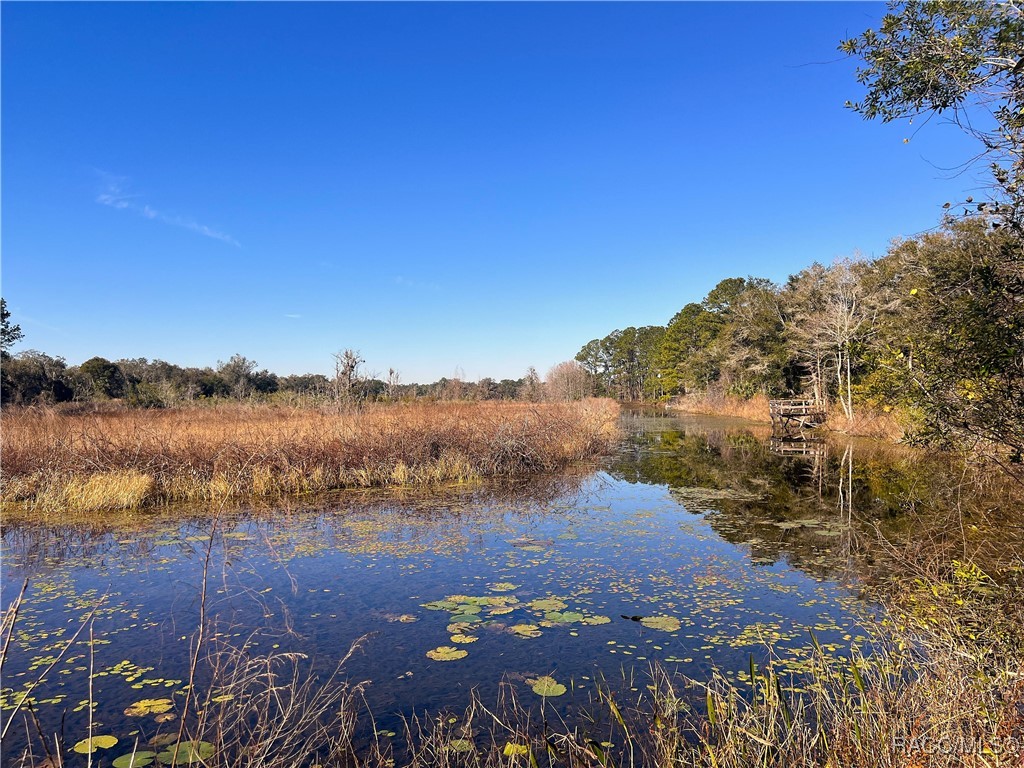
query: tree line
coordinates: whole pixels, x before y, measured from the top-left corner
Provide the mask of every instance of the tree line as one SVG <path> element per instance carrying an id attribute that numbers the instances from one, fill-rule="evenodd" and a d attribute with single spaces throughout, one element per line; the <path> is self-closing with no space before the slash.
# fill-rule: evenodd
<path id="1" fill-rule="evenodd" d="M 474 382 L 453 375 L 427 384 L 401 382 L 400 374 L 392 367 L 384 377 L 365 371 L 364 360 L 357 350 L 347 349 L 334 354 L 334 375 L 315 373 L 279 375 L 259 366 L 256 361 L 237 353 L 214 367 L 189 367 L 147 358 L 111 360 L 95 356 L 78 365 L 69 365 L 65 359 L 29 349 L 12 355 L 9 347 L 25 338 L 20 326 L 12 322 L 4 300 L 0 298 L 0 402 L 6 405 L 43 405 L 65 403 L 117 403 L 131 407 L 160 408 L 204 401 L 229 400 L 263 401 L 312 405 L 328 403 L 352 404 L 420 399 L 443 400 L 577 400 L 592 394 L 589 378 L 579 365 L 569 360 L 550 369 L 545 382 L 532 366 L 520 379 L 495 379 L 486 377 Z"/>
<path id="2" fill-rule="evenodd" d="M 974 162 L 986 166 L 990 182 L 979 196 L 944 203 L 946 213 L 935 231 L 896 242 L 882 258 L 811 265 L 779 285 L 758 277 L 724 279 L 700 302 L 686 305 L 664 326 L 629 327 L 587 343 L 575 357 L 594 378 L 597 391 L 627 400 L 662 399 L 693 392 L 730 394 L 738 397 L 804 395 L 831 404 L 850 420 L 862 405 L 902 413 L 912 424 L 917 438 L 945 446 L 998 446 L 1000 455 L 1020 463 L 1024 449 L 1024 20 L 1018 3 L 915 0 L 891 3 L 878 28 L 841 42 L 839 50 L 861 61 L 855 77 L 865 88 L 863 99 L 845 105 L 868 120 L 892 121 L 937 118 L 957 126 L 978 143 Z"/>

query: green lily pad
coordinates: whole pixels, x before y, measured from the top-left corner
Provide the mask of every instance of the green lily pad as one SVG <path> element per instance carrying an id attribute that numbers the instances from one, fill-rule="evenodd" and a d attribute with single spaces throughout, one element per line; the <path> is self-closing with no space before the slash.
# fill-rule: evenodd
<path id="1" fill-rule="evenodd" d="M 670 632 L 679 631 L 681 624 L 678 619 L 668 616 L 653 616 L 642 618 L 640 623 L 644 626 L 650 628 Z"/>
<path id="2" fill-rule="evenodd" d="M 500 582 L 489 585 L 489 590 L 497 592 L 505 592 L 512 591 L 518 588 L 518 585 L 508 582 Z"/>
<path id="3" fill-rule="evenodd" d="M 157 755 L 157 759 L 164 763 L 169 763 L 173 762 L 178 764 L 191 763 L 207 760 L 216 753 L 216 748 L 212 743 L 204 741 L 184 741 Z"/>
<path id="4" fill-rule="evenodd" d="M 455 643 L 463 644 L 467 644 L 475 642 L 479 639 L 478 637 L 459 633 L 451 635 L 451 641 Z"/>
<path id="5" fill-rule="evenodd" d="M 139 751 L 123 755 L 113 760 L 113 768 L 144 768 L 152 763 L 158 754 L 151 751 Z"/>
<path id="6" fill-rule="evenodd" d="M 593 615 L 587 616 L 581 621 L 584 625 L 601 625 L 610 623 L 612 621 L 609 617 L 601 615 Z"/>
<path id="7" fill-rule="evenodd" d="M 159 714 L 167 712 L 173 708 L 173 700 L 166 698 L 158 699 L 143 699 L 132 704 L 124 710 L 124 714 L 130 716 L 143 716 L 151 714 Z"/>
<path id="8" fill-rule="evenodd" d="M 157 747 L 162 747 L 177 740 L 177 735 L 174 733 L 164 733 L 156 736 L 149 742 L 150 746 Z"/>
<path id="9" fill-rule="evenodd" d="M 555 681 L 555 679 L 549 676 L 542 676 L 540 677 L 527 681 L 534 693 L 543 697 L 553 697 L 563 695 L 567 690 L 566 686 Z"/>
<path id="10" fill-rule="evenodd" d="M 447 626 L 447 631 L 452 634 L 463 633 L 469 629 L 472 624 L 481 622 L 483 620 L 478 616 L 459 616 Z"/>
<path id="11" fill-rule="evenodd" d="M 427 657 L 433 660 L 440 661 L 454 661 L 468 656 L 468 651 L 451 646 L 441 646 L 426 653 Z"/>
<path id="12" fill-rule="evenodd" d="M 439 600 L 422 604 L 422 607 L 426 608 L 429 610 L 451 610 L 458 607 L 458 603 L 448 600 Z"/>

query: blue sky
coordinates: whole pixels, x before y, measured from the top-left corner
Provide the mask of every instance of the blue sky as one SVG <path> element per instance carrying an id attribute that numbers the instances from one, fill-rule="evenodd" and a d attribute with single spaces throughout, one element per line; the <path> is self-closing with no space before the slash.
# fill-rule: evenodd
<path id="1" fill-rule="evenodd" d="M 977 177 L 949 172 L 974 150 L 956 130 L 933 122 L 914 135 L 912 126 L 868 123 L 842 105 L 860 96 L 852 62 L 835 51 L 839 40 L 877 24 L 885 6 L 874 3 L 429 4 L 239 3 L 2 4 L 2 293 L 26 337 L 21 345 L 80 362 L 92 356 L 159 358 L 187 365 L 212 365 L 238 352 L 279 373 L 330 370 L 332 353 L 347 346 L 361 350 L 370 372 L 401 371 L 403 381 L 430 381 L 442 376 L 517 378 L 532 364 L 542 372 L 615 328 L 661 323 L 726 277 L 752 274 L 779 280 L 813 262 L 853 255 L 879 256 L 891 239 L 935 227 L 944 201 L 981 187 Z"/>

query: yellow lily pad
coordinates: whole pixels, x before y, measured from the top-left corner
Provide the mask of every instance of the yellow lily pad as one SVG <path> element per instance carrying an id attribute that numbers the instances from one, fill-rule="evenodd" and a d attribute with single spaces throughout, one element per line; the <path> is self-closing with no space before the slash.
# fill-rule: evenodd
<path id="1" fill-rule="evenodd" d="M 73 751 L 80 754 L 89 754 L 94 752 L 98 749 L 107 749 L 112 747 L 118 743 L 118 739 L 110 735 L 102 735 L 84 739 L 74 745 Z"/>
<path id="2" fill-rule="evenodd" d="M 673 617 L 665 616 L 654 616 L 652 617 L 646 617 L 642 618 L 640 623 L 644 626 L 653 629 L 669 632 L 677 631 L 681 628 L 681 624 L 679 620 Z"/>
<path id="3" fill-rule="evenodd" d="M 143 716 L 151 714 L 159 714 L 167 712 L 173 708 L 173 701 L 167 698 L 151 699 L 143 699 L 132 704 L 124 710 L 124 714 L 130 716 Z"/>
<path id="4" fill-rule="evenodd" d="M 454 661 L 465 657 L 469 654 L 467 651 L 450 646 L 441 646 L 426 653 L 427 657 L 433 660 L 440 661 Z"/>

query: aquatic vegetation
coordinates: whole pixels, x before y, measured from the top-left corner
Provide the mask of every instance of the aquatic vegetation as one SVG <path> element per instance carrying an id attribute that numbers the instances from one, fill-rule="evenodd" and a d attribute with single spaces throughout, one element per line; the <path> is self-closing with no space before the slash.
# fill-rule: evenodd
<path id="1" fill-rule="evenodd" d="M 540 629 L 537 625 L 529 624 L 517 624 L 509 627 L 510 632 L 518 636 L 528 638 L 540 637 L 542 633 Z"/>
<path id="2" fill-rule="evenodd" d="M 112 761 L 113 768 L 145 768 L 153 763 L 158 756 L 157 753 L 150 751 L 138 751 L 120 756 Z"/>
<path id="3" fill-rule="evenodd" d="M 639 621 L 642 625 L 651 629 L 655 629 L 667 632 L 673 632 L 678 631 L 681 627 L 681 623 L 677 618 L 668 616 L 653 616 L 651 617 L 644 617 Z"/>
<path id="4" fill-rule="evenodd" d="M 563 695 L 567 690 L 566 686 L 557 682 L 552 676 L 541 676 L 540 677 L 526 681 L 534 693 L 543 697 L 555 697 Z"/>
<path id="5" fill-rule="evenodd" d="M 95 752 L 100 749 L 109 749 L 118 743 L 118 739 L 110 735 L 91 736 L 78 742 L 71 748 L 75 752 L 81 754 L 89 754 Z"/>
<path id="6" fill-rule="evenodd" d="M 174 707 L 172 699 L 163 698 L 159 699 L 144 699 L 136 702 L 124 710 L 125 715 L 136 717 L 146 716 L 151 714 L 158 715 L 169 712 Z"/>
<path id="7" fill-rule="evenodd" d="M 441 646 L 426 652 L 426 656 L 432 660 L 444 662 L 458 660 L 464 658 L 468 655 L 468 651 L 452 646 Z"/>
<path id="8" fill-rule="evenodd" d="M 173 763 L 182 764 L 201 762 L 207 761 L 214 756 L 217 750 L 214 744 L 206 741 L 190 741 L 181 742 L 158 754 L 157 757 L 162 763 L 169 764 Z"/>

